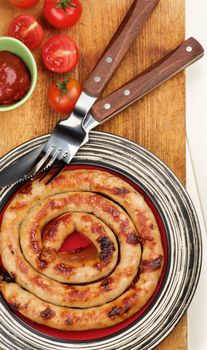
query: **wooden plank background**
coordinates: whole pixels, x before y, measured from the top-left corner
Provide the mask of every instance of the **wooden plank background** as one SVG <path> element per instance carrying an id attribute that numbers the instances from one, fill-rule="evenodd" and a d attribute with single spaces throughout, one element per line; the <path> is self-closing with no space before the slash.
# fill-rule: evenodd
<path id="1" fill-rule="evenodd" d="M 185 82 L 184 73 L 180 74 L 163 85 L 146 97 L 115 118 L 97 129 L 120 135 L 138 143 L 150 150 L 163 160 L 174 172 L 185 185 Z M 106 92 L 108 93 L 127 81 L 162 57 L 170 50 L 177 46 L 184 38 L 184 0 L 160 0 L 159 4 L 128 53 L 121 66 Z M 70 34 L 77 42 L 80 49 L 80 60 L 76 69 L 68 75 L 84 82 L 131 4 L 133 0 L 82 0 L 84 10 L 83 15 L 78 25 L 71 29 L 61 32 Z M 14 147 L 34 137 L 50 132 L 55 125 L 60 116 L 52 111 L 47 102 L 47 89 L 51 82 L 60 77 L 54 73 L 49 73 L 43 66 L 41 59 L 40 49 L 36 49 L 34 53 L 38 68 L 38 81 L 36 89 L 32 97 L 19 109 L 5 113 L 0 113 L 0 157 Z M 31 9 L 22 11 L 14 7 L 6 0 L 1 0 L 0 5 L 0 36 L 5 35 L 12 18 L 24 12 L 33 14 L 45 28 L 45 34 L 44 41 L 52 35 L 59 32 L 48 25 L 42 15 L 43 0 L 40 0 L 39 5 Z M 187 349 L 186 334 L 186 315 L 176 328 L 156 349 L 161 350 L 183 350 Z"/>

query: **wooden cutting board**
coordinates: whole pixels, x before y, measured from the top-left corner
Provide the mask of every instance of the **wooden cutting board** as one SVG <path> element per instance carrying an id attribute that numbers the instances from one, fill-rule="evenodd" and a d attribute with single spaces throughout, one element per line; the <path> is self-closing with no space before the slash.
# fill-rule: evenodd
<path id="1" fill-rule="evenodd" d="M 138 143 L 155 153 L 159 157 L 172 169 L 185 185 L 185 84 L 184 73 L 180 74 L 163 85 L 146 97 L 115 118 L 97 129 L 120 135 Z M 184 38 L 184 0 L 160 0 L 159 4 L 128 53 L 116 75 L 105 93 L 110 92 L 155 62 L 179 44 Z M 70 30 L 62 31 L 71 35 L 77 42 L 80 49 L 80 61 L 76 69 L 67 75 L 84 81 L 93 67 L 130 6 L 132 0 L 82 0 L 84 10 L 80 23 Z M 40 49 L 36 49 L 34 53 L 38 68 L 38 81 L 36 89 L 32 97 L 19 109 L 5 113 L 0 113 L 0 157 L 14 147 L 34 137 L 50 132 L 55 125 L 60 116 L 52 111 L 47 102 L 47 89 L 50 83 L 61 76 L 49 72 L 44 68 L 41 60 Z M 22 13 L 30 13 L 37 17 L 45 29 L 44 42 L 49 37 L 58 32 L 47 24 L 42 15 L 43 0 L 40 0 L 39 5 L 31 9 L 22 11 L 14 7 L 6 0 L 1 0 L 0 5 L 0 36 L 5 35 L 12 18 Z M 182 350 L 187 349 L 186 331 L 186 315 L 176 328 L 156 349 L 161 350 Z"/>

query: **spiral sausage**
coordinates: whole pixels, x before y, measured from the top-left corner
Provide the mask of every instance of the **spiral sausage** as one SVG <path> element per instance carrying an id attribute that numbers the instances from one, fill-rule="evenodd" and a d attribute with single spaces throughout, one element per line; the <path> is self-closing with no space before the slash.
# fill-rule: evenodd
<path id="1" fill-rule="evenodd" d="M 163 251 L 160 234 L 157 224 L 152 212 L 141 195 L 125 181 L 107 172 L 96 170 L 74 170 L 64 172 L 53 180 L 49 185 L 36 181 L 29 183 L 17 192 L 4 213 L 1 227 L 0 250 L 3 263 L 7 271 L 14 279 L 13 283 L 1 282 L 1 290 L 5 299 L 11 307 L 37 323 L 64 330 L 81 330 L 108 327 L 118 323 L 128 318 L 144 306 L 152 295 L 158 283 L 163 266 Z M 75 229 L 86 235 L 93 243 L 97 251 L 97 256 L 86 261 L 77 259 L 69 253 L 59 251 L 63 242 Z"/>

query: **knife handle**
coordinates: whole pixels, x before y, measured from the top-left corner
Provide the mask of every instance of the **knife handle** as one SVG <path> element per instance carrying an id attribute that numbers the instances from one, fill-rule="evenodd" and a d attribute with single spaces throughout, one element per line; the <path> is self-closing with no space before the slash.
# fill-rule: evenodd
<path id="1" fill-rule="evenodd" d="M 102 122 L 114 116 L 150 92 L 162 83 L 169 79 L 190 65 L 203 56 L 204 50 L 200 43 L 193 38 L 189 38 L 178 47 L 148 69 L 143 72 L 114 92 L 107 96 L 99 102 L 95 103 L 90 112 L 97 121 Z"/>
<path id="2" fill-rule="evenodd" d="M 110 81 L 115 73 L 122 59 L 126 53 L 146 21 L 160 0 L 135 0 L 129 10 L 127 14 L 105 50 L 102 56 L 98 62 L 94 69 L 86 81 L 84 85 L 84 91 L 89 95 L 94 97 L 98 97 L 102 93 L 106 86 Z"/>

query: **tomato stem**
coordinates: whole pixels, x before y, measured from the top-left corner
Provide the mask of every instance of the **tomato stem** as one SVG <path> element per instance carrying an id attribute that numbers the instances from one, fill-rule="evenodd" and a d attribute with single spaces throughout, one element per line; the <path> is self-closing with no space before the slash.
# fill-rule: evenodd
<path id="1" fill-rule="evenodd" d="M 68 80 L 66 77 L 63 81 L 58 81 L 57 80 L 56 85 L 60 90 L 60 96 L 59 100 L 60 102 L 64 93 L 65 93 L 72 103 L 72 98 L 67 88 Z"/>
<path id="2" fill-rule="evenodd" d="M 73 0 L 60 0 L 59 3 L 54 7 L 58 8 L 62 8 L 66 13 L 67 11 L 67 6 L 69 6 L 73 8 L 76 8 L 76 6 L 70 2 L 74 1 Z"/>

